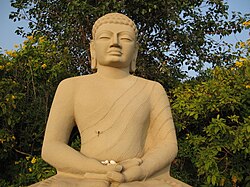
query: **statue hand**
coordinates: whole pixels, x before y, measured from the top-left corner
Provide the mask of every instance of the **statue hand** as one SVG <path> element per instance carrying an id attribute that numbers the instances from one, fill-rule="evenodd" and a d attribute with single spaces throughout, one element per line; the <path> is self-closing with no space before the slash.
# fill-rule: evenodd
<path id="1" fill-rule="evenodd" d="M 107 170 L 106 177 L 109 182 L 116 182 L 120 183 L 124 181 L 124 177 L 122 173 L 121 172 L 123 168 L 123 166 L 119 164 L 113 165 L 112 164 L 110 165 L 105 166 L 107 167 Z"/>
<path id="2" fill-rule="evenodd" d="M 121 174 L 122 166 L 120 165 L 107 165 L 109 166 L 105 166 L 106 173 L 90 173 L 88 172 L 84 174 L 84 178 L 88 179 L 92 179 L 105 180 L 109 182 L 116 182 L 120 183 L 124 181 L 124 177 L 122 173 Z"/>
<path id="3" fill-rule="evenodd" d="M 121 173 L 120 172 L 122 171 L 123 167 L 121 164 L 113 164 L 115 165 L 111 164 L 109 165 L 103 166 L 107 172 L 111 172 L 112 171 Z"/>
<path id="4" fill-rule="evenodd" d="M 142 180 L 146 177 L 146 173 L 141 166 L 133 166 L 135 167 L 131 167 L 126 170 L 122 173 L 124 176 L 124 178 L 126 182 L 130 182 L 135 181 Z"/>
<path id="5" fill-rule="evenodd" d="M 124 175 L 121 173 L 113 171 L 108 171 L 106 176 L 109 182 L 116 182 L 120 183 L 124 182 Z"/>
<path id="6" fill-rule="evenodd" d="M 141 165 L 143 161 L 141 160 L 143 159 L 137 158 L 131 158 L 133 159 L 128 159 L 121 162 L 118 164 L 122 165 L 123 169 L 123 170 L 127 170 L 128 168 Z"/>

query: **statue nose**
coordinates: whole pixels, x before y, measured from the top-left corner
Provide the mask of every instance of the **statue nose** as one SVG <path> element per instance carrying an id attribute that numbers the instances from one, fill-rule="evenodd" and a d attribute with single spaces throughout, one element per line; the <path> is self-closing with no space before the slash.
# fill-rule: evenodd
<path id="1" fill-rule="evenodd" d="M 111 42 L 111 47 L 120 47 L 119 39 L 117 35 L 115 33 Z"/>

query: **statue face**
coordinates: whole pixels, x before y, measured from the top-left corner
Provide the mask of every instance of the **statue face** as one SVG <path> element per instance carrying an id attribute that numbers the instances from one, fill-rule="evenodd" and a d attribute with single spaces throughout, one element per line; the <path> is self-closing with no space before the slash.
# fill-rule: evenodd
<path id="1" fill-rule="evenodd" d="M 137 54 L 137 46 L 135 34 L 134 30 L 129 26 L 128 25 L 120 24 L 109 23 L 101 25 L 98 29 L 97 29 L 93 43 L 92 49 L 90 50 L 94 50 L 94 54 L 98 64 L 101 65 L 105 66 L 109 66 L 119 68 L 124 68 L 129 67 L 130 64 Z"/>

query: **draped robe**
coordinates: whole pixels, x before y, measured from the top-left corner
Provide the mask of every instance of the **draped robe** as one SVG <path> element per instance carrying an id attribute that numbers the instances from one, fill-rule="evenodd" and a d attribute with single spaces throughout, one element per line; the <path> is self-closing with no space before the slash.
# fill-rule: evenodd
<path id="1" fill-rule="evenodd" d="M 170 165 L 177 153 L 177 144 L 175 130 L 171 113 L 170 105 L 164 89 L 159 83 L 134 76 L 130 76 L 125 79 L 119 79 L 115 80 L 101 77 L 96 74 L 84 76 L 67 79 L 61 82 L 58 88 L 52 105 L 48 123 L 51 127 L 55 123 L 73 123 L 77 125 L 81 138 L 81 148 L 80 153 L 89 158 L 93 158 L 100 161 L 105 160 L 114 160 L 118 163 L 127 159 L 138 158 L 147 159 L 147 154 L 153 163 L 148 165 L 152 171 L 148 171 L 149 175 L 144 180 L 121 184 L 119 186 L 163 186 L 167 187 L 170 186 L 169 181 L 175 182 L 181 186 L 185 184 L 169 176 Z M 37 184 L 31 186 L 83 186 L 90 187 L 90 183 L 84 185 L 84 179 L 71 176 L 64 176 L 59 174 Z M 48 159 L 47 162 L 63 173 L 64 171 L 70 173 L 69 166 L 59 157 L 56 159 Z M 111 186 L 114 184 L 106 183 L 97 184 L 99 181 L 94 181 L 93 186 Z M 161 146 L 167 150 L 167 154 L 161 154 L 159 149 L 156 148 Z M 67 143 L 69 137 L 64 137 L 64 142 Z M 47 126 L 46 133 L 50 130 Z"/>

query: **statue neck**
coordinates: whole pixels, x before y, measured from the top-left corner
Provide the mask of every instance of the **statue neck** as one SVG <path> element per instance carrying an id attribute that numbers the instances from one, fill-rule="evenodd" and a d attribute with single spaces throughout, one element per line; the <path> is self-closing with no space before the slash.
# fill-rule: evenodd
<path id="1" fill-rule="evenodd" d="M 129 71 L 129 67 L 125 68 L 114 68 L 114 67 L 98 65 L 97 74 L 98 75 L 105 78 L 114 79 L 120 79 L 128 77 L 130 75 Z"/>

